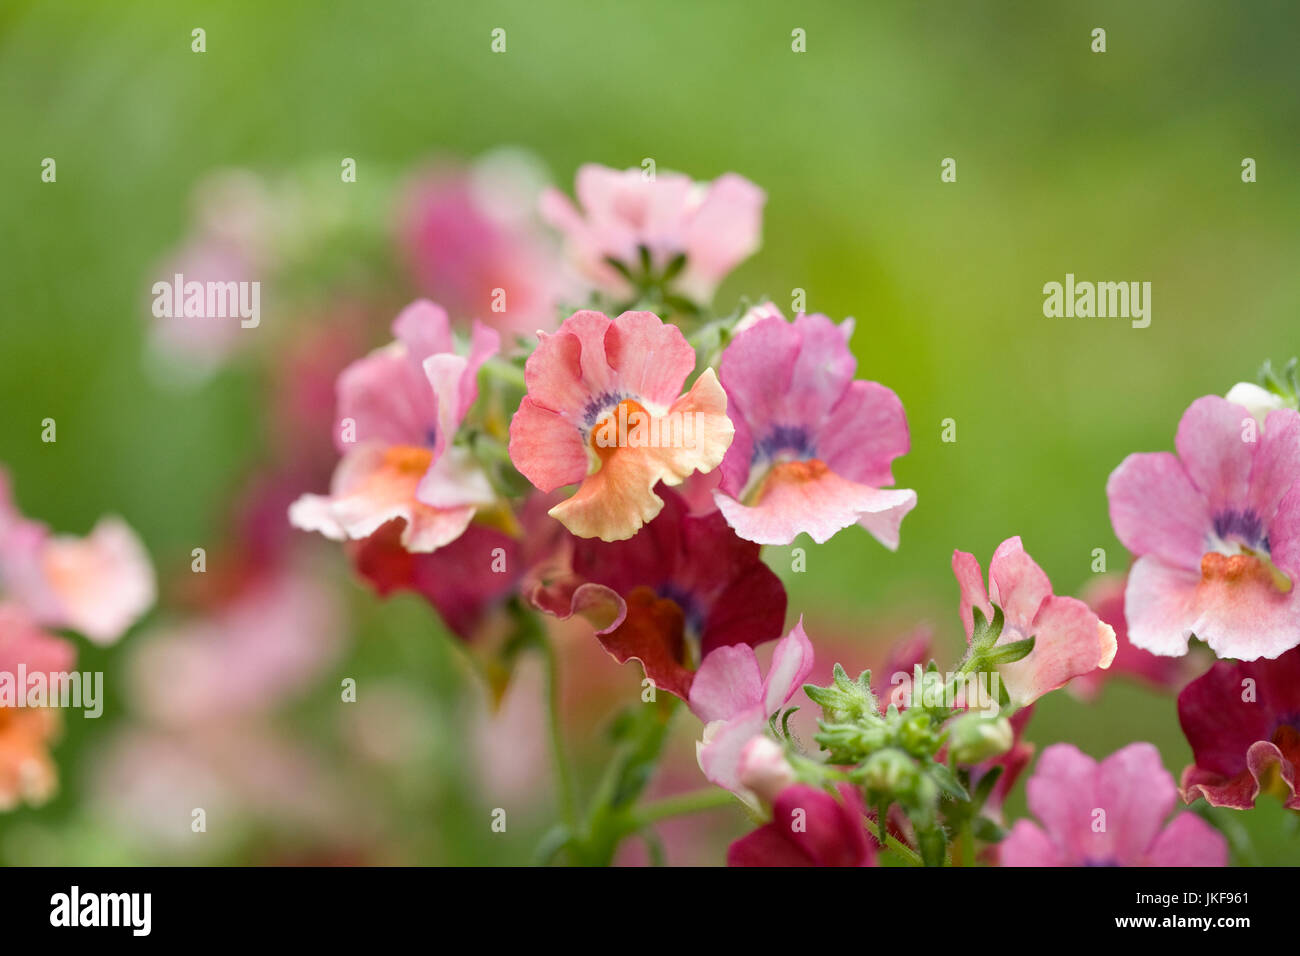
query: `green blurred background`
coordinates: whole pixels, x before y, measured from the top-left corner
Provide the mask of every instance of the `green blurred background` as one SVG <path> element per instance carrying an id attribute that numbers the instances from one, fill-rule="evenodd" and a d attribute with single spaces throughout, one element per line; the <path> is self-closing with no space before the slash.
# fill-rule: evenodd
<path id="1" fill-rule="evenodd" d="M 1300 114 L 1299 10 L 1287 2 L 883 3 L 670 2 L 614 5 L 567 0 L 462 3 L 7 3 L 0 10 L 0 228 L 5 238 L 0 280 L 0 458 L 12 471 L 25 512 L 80 534 L 103 512 L 120 512 L 139 530 L 163 573 L 188 564 L 190 548 L 219 536 L 224 504 L 264 451 L 260 392 L 238 364 L 192 392 L 160 391 L 141 371 L 151 267 L 185 232 L 193 184 L 212 169 L 243 166 L 271 175 L 352 155 L 360 170 L 412 168 L 436 152 L 469 158 L 506 143 L 534 151 L 565 190 L 580 162 L 634 167 L 645 157 L 703 179 L 734 169 L 768 190 L 764 248 L 720 290 L 719 306 L 764 293 L 788 307 L 791 289 L 806 289 L 809 310 L 856 318 L 860 374 L 893 386 L 908 409 L 914 450 L 895 466 L 899 484 L 920 494 L 896 555 L 854 531 L 809 549 L 808 572 L 786 576 L 793 614 L 811 608 L 862 624 L 863 662 L 880 657 L 881 621 L 931 621 L 950 661 L 961 639 L 949 559 L 954 546 L 986 558 L 1004 537 L 1019 533 L 1061 593 L 1075 593 L 1091 578 L 1092 549 L 1105 547 L 1112 571 L 1128 565 L 1107 520 L 1105 478 L 1128 452 L 1170 448 L 1179 415 L 1194 396 L 1220 392 L 1296 351 Z M 371 599 L 339 574 L 362 623 L 341 675 L 402 675 L 428 699 L 438 724 L 427 760 L 407 778 L 373 782 L 393 811 L 357 856 L 379 862 L 526 862 L 529 834 L 502 840 L 457 822 L 480 798 L 463 775 L 465 671 L 418 601 Z M 155 860 L 100 822 L 85 796 L 81 771 L 125 708 L 111 676 L 131 637 L 107 653 L 83 647 L 83 665 L 109 672 L 110 714 L 98 723 L 73 716 L 56 752 L 64 789 L 50 806 L 0 816 L 0 862 Z M 1068 738 L 1098 758 L 1137 738 L 1155 741 L 1175 774 L 1189 759 L 1171 698 L 1112 683 L 1093 705 L 1056 693 L 1040 705 L 1028 735 L 1039 747 Z M 1042 286 L 1070 272 L 1082 279 L 1151 281 L 1153 322 L 1139 331 L 1122 320 L 1044 318 Z M 1255 833 L 1240 862 L 1300 862 L 1300 840 L 1272 807 L 1230 819 Z M 216 859 L 261 861 L 296 852 L 295 838 L 257 832 Z M 290 725 L 328 753 L 335 743 L 317 715 L 336 695 L 329 683 Z M 741 818 L 710 817 L 718 841 L 744 831 Z M 39 181 L 44 156 L 58 159 L 58 184 Z M 58 444 L 39 442 L 44 417 L 58 420 Z M 508 53 L 490 53 L 489 32 L 507 30 Z M 942 158 L 957 159 L 958 182 L 940 183 Z M 1241 182 L 1242 157 L 1258 161 L 1258 183 Z M 207 53 L 190 52 L 191 28 L 207 30 Z M 1090 52 L 1092 28 L 1107 29 L 1107 53 Z M 956 419 L 958 442 L 940 442 L 941 420 Z M 791 53 L 793 28 L 807 31 L 807 53 Z M 536 792 L 540 827 L 550 793 Z"/>

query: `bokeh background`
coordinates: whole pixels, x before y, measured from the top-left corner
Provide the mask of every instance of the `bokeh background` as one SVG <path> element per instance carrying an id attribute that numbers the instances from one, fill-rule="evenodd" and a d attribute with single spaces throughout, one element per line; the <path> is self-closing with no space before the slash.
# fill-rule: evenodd
<path id="1" fill-rule="evenodd" d="M 1179 414 L 1196 395 L 1217 393 L 1296 352 L 1300 123 L 1295 47 L 1300 11 L 1286 2 L 1001 2 L 592 4 L 585 2 L 104 4 L 10 0 L 0 10 L 0 235 L 0 451 L 26 513 L 80 534 L 103 512 L 122 513 L 144 538 L 163 579 L 164 604 L 114 649 L 82 646 L 81 667 L 107 672 L 108 713 L 96 722 L 71 714 L 56 753 L 63 785 L 50 805 L 0 815 L 0 862 L 526 862 L 553 809 L 538 727 L 541 701 L 527 674 L 492 721 L 461 651 L 417 598 L 378 599 L 350 580 L 337 548 L 314 551 L 314 576 L 338 603 L 336 647 L 271 713 L 194 732 L 226 737 L 212 762 L 186 740 L 158 747 L 125 679 L 134 644 L 181 615 L 170 602 L 197 546 L 216 550 L 229 533 L 230 506 L 276 448 L 261 364 L 235 360 L 187 389 L 162 382 L 148 369 L 149 287 L 191 224 L 194 186 L 215 170 L 238 167 L 289 180 L 326 170 L 318 202 L 344 204 L 374 229 L 351 234 L 296 291 L 291 332 L 286 298 L 263 302 L 263 332 L 287 355 L 309 310 L 336 311 L 366 282 L 364 345 L 373 344 L 410 291 L 396 269 L 372 268 L 400 177 L 439 156 L 469 160 L 505 144 L 529 150 L 562 189 L 582 162 L 682 170 L 703 180 L 734 169 L 767 189 L 764 248 L 721 288 L 718 305 L 805 288 L 809 310 L 856 318 L 861 374 L 892 386 L 905 402 L 914 442 L 895 475 L 920 495 L 896 555 L 853 531 L 809 549 L 807 573 L 791 574 L 787 549 L 769 549 L 791 597 L 851 670 L 881 661 L 889 642 L 928 622 L 944 662 L 955 660 L 962 636 L 949 560 L 954 546 L 986 558 L 1005 536 L 1019 533 L 1061 593 L 1077 593 L 1092 577 L 1093 548 L 1105 548 L 1112 571 L 1129 562 L 1110 529 L 1103 486 L 1128 452 L 1170 448 Z M 1068 738 L 1098 758 L 1137 738 L 1155 742 L 1176 774 L 1190 759 L 1170 696 L 1114 682 L 1091 704 L 1058 692 L 1040 704 L 1028 736 L 1039 747 Z M 634 690 L 637 678 L 578 639 L 569 650 L 569 726 L 589 781 L 602 757 L 602 708 Z M 1044 318 L 1042 286 L 1070 272 L 1082 279 L 1151 281 L 1153 322 L 1139 331 L 1122 320 Z M 1249 814 L 1221 815 L 1239 863 L 1300 863 L 1300 834 L 1272 803 Z M 747 821 L 726 810 L 678 824 L 670 862 L 715 863 Z M 659 790 L 697 787 L 691 731 L 683 724 Z M 207 834 L 190 834 L 188 808 L 211 802 Z M 488 810 L 510 807 L 508 834 L 490 832 Z M 358 184 L 337 182 L 342 156 L 358 159 Z M 359 703 L 339 706 L 343 678 L 358 680 Z M 58 183 L 40 182 L 42 158 L 57 158 Z M 940 183 L 942 158 L 957 159 L 958 182 Z M 490 30 L 507 30 L 507 53 L 490 53 Z M 39 441 L 44 417 L 58 421 L 58 443 Z M 1107 53 L 1090 52 L 1092 28 L 1107 29 Z M 1241 182 L 1242 158 L 1258 161 L 1258 183 Z M 190 52 L 192 28 L 206 29 L 207 52 Z M 791 53 L 793 28 L 807 30 L 807 53 Z M 952 417 L 959 440 L 940 442 L 941 420 Z M 206 796 L 174 792 L 180 779 Z"/>

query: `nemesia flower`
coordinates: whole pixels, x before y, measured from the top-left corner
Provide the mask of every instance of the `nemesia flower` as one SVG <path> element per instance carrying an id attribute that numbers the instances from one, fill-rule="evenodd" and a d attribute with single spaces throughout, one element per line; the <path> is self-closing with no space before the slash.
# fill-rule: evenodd
<path id="1" fill-rule="evenodd" d="M 41 629 L 26 610 L 13 602 L 2 602 L 0 606 L 0 682 L 8 686 L 0 689 L 0 811 L 9 810 L 24 802 L 34 805 L 42 803 L 54 793 L 57 785 L 57 772 L 48 747 L 59 728 L 58 714 L 49 708 L 19 706 L 17 695 L 25 694 L 27 689 L 19 684 L 19 672 L 51 674 L 69 672 L 74 665 L 75 653 L 72 644 Z"/>
<path id="2" fill-rule="evenodd" d="M 479 316 L 504 333 L 527 334 L 554 327 L 557 303 L 569 290 L 557 253 L 534 219 L 539 186 L 531 164 L 516 154 L 487 156 L 469 169 L 441 166 L 421 175 L 404 190 L 399 240 L 406 263 L 422 291 L 443 304 L 456 316 Z"/>
<path id="3" fill-rule="evenodd" d="M 855 867 L 875 865 L 875 846 L 865 831 L 863 802 L 856 789 L 847 785 L 839 786 L 840 800 L 809 785 L 797 784 L 785 788 L 775 800 L 770 822 L 732 843 L 727 854 L 727 866 L 800 866 Z"/>
<path id="4" fill-rule="evenodd" d="M 1045 749 L 1027 786 L 1028 805 L 1043 826 L 1028 820 L 1018 820 L 999 847 L 1000 864 L 1008 866 L 1227 866 L 1228 850 L 1225 837 L 1192 812 L 1179 812 L 1166 826 L 1164 822 L 1176 805 L 1177 791 L 1172 776 L 1163 768 L 1157 748 L 1147 742 L 1128 744 L 1099 763 L 1069 744 L 1055 744 Z"/>
<path id="5" fill-rule="evenodd" d="M 113 644 L 153 603 L 157 592 L 151 561 L 138 537 L 120 517 L 102 517 L 86 538 L 51 534 L 45 525 L 22 517 L 14 505 L 6 473 L 0 468 L 0 588 L 10 599 L 22 604 L 41 625 L 78 631 L 99 645 Z"/>
<path id="6" fill-rule="evenodd" d="M 846 344 L 853 327 L 850 319 L 837 326 L 822 314 L 801 315 L 791 324 L 776 314 L 764 315 L 727 345 L 719 364 L 719 376 L 727 395 L 736 436 L 721 465 L 722 479 L 714 500 L 738 535 L 762 544 L 789 544 L 803 531 L 820 544 L 845 527 L 859 523 L 891 551 L 898 546 L 901 520 L 917 504 L 915 491 L 883 487 L 892 484 L 891 461 L 909 450 L 910 442 L 903 406 L 894 392 L 877 383 L 853 380 L 857 362 Z"/>
<path id="7" fill-rule="evenodd" d="M 762 209 L 767 196 L 746 178 L 729 173 L 710 183 L 694 183 L 686 175 L 664 172 L 649 179 L 641 169 L 616 170 L 588 163 L 577 170 L 576 193 L 580 209 L 559 191 L 550 188 L 541 197 L 542 217 L 563 234 L 569 256 L 589 279 L 614 295 L 625 295 L 636 291 L 607 260 L 612 259 L 635 269 L 644 248 L 656 275 L 662 275 L 678 256 L 685 256 L 684 266 L 672 281 L 672 288 L 698 304 L 708 304 L 721 280 L 759 247 Z"/>
<path id="8" fill-rule="evenodd" d="M 1300 654 L 1298 647 L 1270 661 L 1216 663 L 1206 674 L 1189 684 L 1178 697 L 1179 721 L 1193 751 L 1194 763 L 1183 771 L 1181 782 L 1183 798 L 1189 803 L 1202 796 L 1212 805 L 1244 809 L 1252 808 L 1262 789 L 1277 793 L 1289 809 L 1300 810 Z"/>
<path id="9" fill-rule="evenodd" d="M 1177 692 L 1204 669 L 1204 664 L 1195 653 L 1181 658 L 1155 655 L 1134 645 L 1128 638 L 1128 630 L 1124 612 L 1125 575 L 1112 574 L 1096 577 L 1081 593 L 1081 599 L 1095 611 L 1100 619 L 1115 631 L 1117 652 L 1110 668 L 1079 676 L 1068 684 L 1068 691 L 1073 695 L 1087 701 L 1095 700 L 1107 680 L 1118 677 L 1127 677 L 1154 689 Z"/>
<path id="10" fill-rule="evenodd" d="M 688 700 L 696 662 L 705 661 L 720 648 L 738 644 L 754 646 L 780 637 L 786 611 L 786 594 L 779 578 L 761 559 L 759 546 L 736 537 L 718 513 L 693 518 L 681 497 L 665 490 L 663 511 L 631 540 L 610 543 L 573 539 L 567 567 L 550 569 L 549 579 L 534 580 L 524 591 L 533 605 L 562 619 L 579 614 L 597 626 L 597 636 L 604 648 L 619 662 L 637 659 L 655 686 Z"/>
<path id="11" fill-rule="evenodd" d="M 1186 654 L 1191 635 L 1205 642 L 1218 656 L 1242 659 L 1275 658 L 1300 642 L 1300 601 L 1293 585 L 1300 574 L 1300 416 L 1292 409 L 1272 410 L 1261 429 L 1248 408 L 1212 395 L 1195 400 L 1181 418 L 1176 438 L 1177 456 L 1166 452 L 1129 455 L 1110 476 L 1107 486 L 1111 518 L 1117 537 L 1138 558 L 1129 574 L 1125 605 L 1130 640 L 1138 647 L 1166 657 Z"/>
<path id="12" fill-rule="evenodd" d="M 579 482 L 576 494 L 552 508 L 550 514 L 577 536 L 613 541 L 628 538 L 658 514 L 664 503 L 654 491 L 656 484 L 678 485 L 695 471 L 709 472 L 718 466 L 732 439 L 733 427 L 726 414 L 727 398 L 712 369 L 706 369 L 683 396 L 680 390 L 697 363 L 695 353 L 679 329 L 649 312 L 627 312 L 612 320 L 597 311 L 580 311 L 568 318 L 554 335 L 540 333 L 540 343 L 525 364 L 527 392 L 510 424 L 509 454 L 516 467 L 533 485 L 546 492 Z"/>
<path id="13" fill-rule="evenodd" d="M 995 551 L 989 567 L 989 586 L 986 592 L 980 564 L 972 554 L 954 550 L 952 566 L 961 591 L 960 608 L 968 643 L 973 633 L 973 608 L 978 607 L 988 620 L 993 617 L 992 604 L 1001 607 L 1005 624 L 996 645 L 1000 646 L 1033 637 L 1036 643 L 1026 658 L 999 666 L 1002 681 L 1013 704 L 1024 706 L 1078 676 L 1109 667 L 1116 653 L 1115 632 L 1079 599 L 1054 595 L 1047 575 L 1025 551 L 1018 535 L 1004 540 Z"/>
<path id="14" fill-rule="evenodd" d="M 412 552 L 430 552 L 453 541 L 463 533 L 478 509 L 496 500 L 485 474 L 466 450 L 451 443 L 467 411 L 477 398 L 477 372 L 482 363 L 496 353 L 500 339 L 495 331 L 475 323 L 467 357 L 456 354 L 446 311 L 425 299 L 408 306 L 392 324 L 396 341 L 349 366 L 339 378 L 335 442 L 343 457 L 333 475 L 330 495 L 302 495 L 288 511 L 292 525 L 337 540 L 366 538 L 391 520 L 402 519 L 401 545 Z"/>
<path id="15" fill-rule="evenodd" d="M 689 700 L 690 708 L 705 724 L 703 738 L 697 745 L 697 754 L 701 769 L 709 780 L 735 793 L 750 803 L 755 803 L 754 795 L 741 782 L 742 755 L 751 741 L 764 734 L 770 717 L 782 710 L 803 684 L 813 666 L 813 649 L 800 621 L 776 646 L 768 675 L 762 679 L 754 649 L 746 644 L 717 648 L 703 660 L 691 686 Z M 750 751 L 747 769 L 751 774 L 757 772 L 753 762 L 761 756 Z"/>

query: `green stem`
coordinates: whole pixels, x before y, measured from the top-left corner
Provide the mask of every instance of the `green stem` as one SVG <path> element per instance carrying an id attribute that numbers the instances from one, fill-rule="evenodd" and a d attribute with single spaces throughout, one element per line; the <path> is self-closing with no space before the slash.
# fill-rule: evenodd
<path id="1" fill-rule="evenodd" d="M 522 390 L 526 390 L 526 382 L 523 369 L 513 363 L 501 358 L 493 358 L 484 362 L 480 368 L 481 373 Z"/>
<path id="2" fill-rule="evenodd" d="M 908 846 L 886 831 L 884 835 L 887 848 L 896 852 L 901 856 L 912 866 L 923 866 L 924 864 L 920 856 Z"/>
<path id="3" fill-rule="evenodd" d="M 627 822 L 634 829 L 639 829 L 650 824 L 674 817 L 720 808 L 734 804 L 736 800 L 731 793 L 719 787 L 708 787 L 646 803 L 629 813 Z"/>
<path id="4" fill-rule="evenodd" d="M 547 696 L 548 724 L 552 761 L 558 800 L 563 819 L 572 831 L 576 828 L 578 822 L 574 786 L 565 747 L 560 709 L 560 680 L 558 658 L 553 644 L 548 635 L 543 634 L 538 638 L 545 662 L 548 690 Z"/>

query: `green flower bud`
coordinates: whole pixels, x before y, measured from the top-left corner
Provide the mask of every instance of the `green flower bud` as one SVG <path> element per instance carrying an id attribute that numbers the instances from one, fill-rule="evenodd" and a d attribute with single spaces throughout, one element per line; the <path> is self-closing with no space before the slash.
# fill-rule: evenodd
<path id="1" fill-rule="evenodd" d="M 860 769 L 860 775 L 862 782 L 871 794 L 892 798 L 911 793 L 917 783 L 919 771 L 915 761 L 902 751 L 895 748 L 886 748 L 873 754 L 865 761 Z"/>
<path id="2" fill-rule="evenodd" d="M 955 761 L 960 764 L 971 765 L 999 756 L 1010 750 L 1014 743 L 1014 731 L 1008 719 L 1004 717 L 990 718 L 975 712 L 968 712 L 956 718 L 950 726 L 949 747 Z"/>

